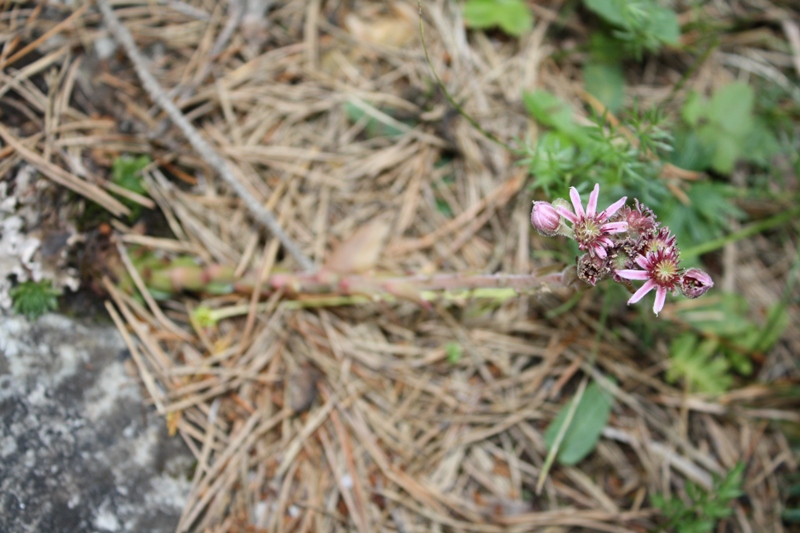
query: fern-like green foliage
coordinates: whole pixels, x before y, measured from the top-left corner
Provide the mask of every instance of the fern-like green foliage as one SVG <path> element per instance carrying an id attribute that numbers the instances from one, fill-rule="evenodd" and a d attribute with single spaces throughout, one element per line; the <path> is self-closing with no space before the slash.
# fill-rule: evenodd
<path id="1" fill-rule="evenodd" d="M 571 106 L 545 90 L 523 94 L 523 101 L 530 115 L 549 130 L 540 136 L 536 145 L 527 147 L 523 159 L 534 179 L 534 187 L 543 189 L 548 195 L 565 196 L 574 178 L 587 183 L 600 183 L 602 191 L 617 197 L 623 194 L 633 195 L 654 208 L 659 204 L 659 200 L 667 195 L 663 180 L 657 179 L 663 164 L 657 154 L 671 150 L 672 136 L 664 126 L 665 118 L 656 110 L 641 113 L 634 111 L 625 116 L 619 127 L 611 126 L 603 115 L 593 115 L 591 125 L 579 125 L 573 119 Z M 623 128 L 634 135 L 624 133 Z"/>
<path id="2" fill-rule="evenodd" d="M 694 329 L 677 337 L 670 345 L 670 368 L 667 373 L 667 381 L 685 380 L 693 391 L 709 393 L 722 393 L 732 385 L 733 372 L 743 375 L 749 375 L 753 372 L 752 355 L 765 353 L 778 341 L 789 323 L 785 302 L 779 302 L 770 308 L 763 323 L 756 323 L 748 318 L 748 304 L 741 296 L 733 294 L 724 294 L 705 300 L 702 304 L 680 312 L 679 317 Z"/>
<path id="3" fill-rule="evenodd" d="M 687 483 L 686 490 L 689 502 L 676 497 L 667 498 L 663 495 L 657 494 L 652 497 L 653 505 L 662 511 L 667 520 L 660 530 L 673 531 L 677 533 L 709 533 L 713 531 L 718 520 L 728 517 L 732 514 L 731 502 L 742 494 L 741 487 L 743 474 L 745 467 L 744 463 L 739 463 L 723 478 L 715 480 L 714 487 L 709 491 L 705 491 L 693 483 Z"/>
<path id="4" fill-rule="evenodd" d="M 13 308 L 16 313 L 23 315 L 32 320 L 48 312 L 58 309 L 58 302 L 57 298 L 61 295 L 61 291 L 53 286 L 50 280 L 43 280 L 38 282 L 28 281 L 18 284 L 9 291 L 13 301 Z"/>
<path id="5" fill-rule="evenodd" d="M 730 371 L 730 366 L 727 359 L 717 354 L 717 342 L 713 339 L 701 339 L 690 332 L 677 337 L 670 345 L 670 367 L 667 372 L 666 380 L 675 383 L 679 378 L 688 382 L 690 390 L 718 394 L 726 391 L 732 385 L 732 377 Z"/>

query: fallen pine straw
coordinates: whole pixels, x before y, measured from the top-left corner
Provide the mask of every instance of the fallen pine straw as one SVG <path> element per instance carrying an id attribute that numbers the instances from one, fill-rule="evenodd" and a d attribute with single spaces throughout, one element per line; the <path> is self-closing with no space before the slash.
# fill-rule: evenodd
<path id="1" fill-rule="evenodd" d="M 105 278 L 109 313 L 125 338 L 150 401 L 198 460 L 178 531 L 560 531 L 644 532 L 662 521 L 649 499 L 654 493 L 683 493 L 688 480 L 706 486 L 741 460 L 748 465 L 744 493 L 726 527 L 732 531 L 781 531 L 779 475 L 798 467 L 776 420 L 796 421 L 797 401 L 783 395 L 775 382 L 797 380 L 798 332 L 790 329 L 761 365 L 758 385 L 735 389 L 719 399 L 693 395 L 662 380 L 667 351 L 664 338 L 645 348 L 641 330 L 625 307 L 614 308 L 603 326 L 599 289 L 575 298 L 570 311 L 547 318 L 571 293 L 516 297 L 497 302 L 471 298 L 426 310 L 410 302 L 379 302 L 332 309 L 292 306 L 279 290 L 265 303 L 246 295 L 146 297 L 144 304 Z M 6 173 L 23 159 L 60 177 L 69 163 L 70 186 L 116 213 L 123 213 L 75 162 L 89 160 L 106 169 L 121 152 L 146 153 L 158 164 L 146 173 L 145 185 L 162 218 L 158 235 L 145 235 L 122 219 L 111 223 L 124 261 L 135 246 L 150 246 L 164 255 L 194 253 L 201 265 L 219 264 L 235 273 L 259 272 L 263 282 L 292 264 L 271 234 L 265 234 L 241 196 L 272 213 L 290 240 L 319 267 L 363 225 L 381 216 L 390 219 L 387 241 L 373 268 L 376 272 L 429 276 L 450 272 L 528 274 L 548 263 L 545 242 L 532 234 L 528 217 L 532 196 L 527 176 L 507 151 L 478 134 L 434 91 L 418 40 L 415 2 L 357 2 L 352 9 L 299 0 L 274 4 L 264 19 L 188 1 L 179 11 L 167 3 L 135 2 L 115 11 L 147 58 L 147 67 L 205 141 L 223 156 L 241 190 L 233 190 L 151 103 L 121 55 L 77 63 L 69 51 L 110 37 L 91 8 L 75 18 L 76 26 L 41 19 L 31 23 L 42 35 L 56 26 L 62 38 L 45 57 L 0 80 L 23 97 L 12 119 L 38 127 L 48 135 L 18 133 L 18 126 L 5 125 L 0 133 L 12 147 L 0 163 Z M 569 101 L 580 102 L 583 89 L 571 63 L 554 64 L 544 34 L 558 17 L 558 3 L 536 5 L 537 27 L 520 41 L 491 39 L 480 32 L 469 35 L 445 1 L 425 2 L 426 36 L 433 65 L 455 97 L 489 131 L 506 140 L 537 134 L 518 101 L 522 91 L 542 87 Z M 588 374 L 594 381 L 614 377 L 615 408 L 596 450 L 575 468 L 557 464 L 541 478 L 547 452 L 542 432 Z M 778 299 L 791 265 L 779 244 L 758 236 L 732 245 L 739 257 L 717 266 L 725 282 L 762 311 Z M 37 75 L 50 64 L 75 78 L 46 95 L 29 78 Z M 215 326 L 197 323 L 193 311 L 201 305 L 217 310 L 238 308 L 243 314 L 221 318 Z M 697 85 L 736 74 L 712 60 L 688 83 Z M 645 80 L 631 80 L 644 105 L 667 98 L 667 92 Z M 680 76 L 667 64 L 653 65 L 664 80 Z M 46 112 L 48 100 L 60 102 L 57 113 Z M 463 352 L 455 358 L 447 351 L 454 342 Z M 674 316 L 678 304 L 668 304 L 663 315 Z M 120 138 L 122 122 L 134 125 Z"/>

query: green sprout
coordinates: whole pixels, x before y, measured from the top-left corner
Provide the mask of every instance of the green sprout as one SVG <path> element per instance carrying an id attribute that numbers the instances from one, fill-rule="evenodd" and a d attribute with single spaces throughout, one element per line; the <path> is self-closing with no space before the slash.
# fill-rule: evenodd
<path id="1" fill-rule="evenodd" d="M 715 530 L 717 522 L 733 514 L 731 503 L 742 494 L 741 486 L 745 467 L 745 463 L 739 463 L 722 478 L 716 478 L 712 490 L 705 491 L 693 483 L 687 483 L 686 488 L 689 503 L 685 502 L 681 498 L 673 497 L 669 498 L 660 494 L 653 495 L 652 499 L 655 507 L 660 509 L 668 521 L 659 531 L 669 530 L 678 533 L 709 533 Z"/>
<path id="2" fill-rule="evenodd" d="M 28 281 L 20 283 L 10 290 L 10 294 L 13 300 L 13 308 L 16 313 L 26 316 L 28 319 L 33 320 L 50 311 L 55 311 L 58 307 L 57 297 L 61 295 L 61 290 L 52 286 L 51 280 L 43 280 L 38 282 Z"/>

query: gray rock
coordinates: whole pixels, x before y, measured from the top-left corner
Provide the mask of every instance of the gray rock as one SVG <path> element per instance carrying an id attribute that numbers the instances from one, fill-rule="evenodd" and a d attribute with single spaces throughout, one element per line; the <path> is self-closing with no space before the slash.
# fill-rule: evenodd
<path id="1" fill-rule="evenodd" d="M 125 347 L 117 331 L 110 327 L 88 327 L 59 315 L 47 315 L 32 323 L 21 317 L 0 315 L 0 531 L 6 533 L 27 532 L 48 533 L 129 531 L 134 532 L 161 532 L 174 531 L 188 492 L 193 458 L 181 440 L 167 437 L 164 420 L 144 407 L 138 384 L 125 371 Z"/>

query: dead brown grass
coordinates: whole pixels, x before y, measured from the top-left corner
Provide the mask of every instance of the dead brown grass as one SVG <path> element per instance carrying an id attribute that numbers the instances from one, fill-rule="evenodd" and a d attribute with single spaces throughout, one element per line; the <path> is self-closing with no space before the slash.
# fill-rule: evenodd
<path id="1" fill-rule="evenodd" d="M 794 327 L 762 363 L 762 381 L 715 399 L 691 395 L 662 381 L 667 345 L 646 351 L 621 310 L 614 310 L 608 327 L 600 323 L 597 300 L 587 292 L 570 312 L 548 320 L 544 313 L 563 300 L 552 294 L 493 305 L 472 301 L 427 312 L 410 303 L 307 310 L 281 302 L 279 293 L 259 308 L 256 300 L 231 296 L 205 299 L 203 305 L 218 308 L 249 304 L 249 314 L 208 327 L 192 322 L 193 298 L 138 302 L 106 279 L 107 309 L 124 336 L 154 406 L 197 457 L 192 491 L 178 531 L 452 531 L 643 532 L 657 524 L 648 496 L 692 481 L 705 487 L 739 461 L 747 462 L 746 496 L 720 531 L 781 531 L 778 473 L 798 467 L 778 423 L 800 423 L 796 402 L 782 398 L 773 384 L 798 379 L 796 360 L 800 339 Z M 377 217 L 390 217 L 391 230 L 376 269 L 389 272 L 494 271 L 525 273 L 533 271 L 532 252 L 546 245 L 530 231 L 528 178 L 505 149 L 488 141 L 457 116 L 435 90 L 419 44 L 415 3 L 291 1 L 274 4 L 265 19 L 201 0 L 188 2 L 124 2 L 116 12 L 151 62 L 150 69 L 206 139 L 221 153 L 250 195 L 275 214 L 283 229 L 318 266 L 335 246 Z M 265 273 L 295 265 L 254 221 L 242 203 L 151 104 L 121 53 L 97 57 L 109 40 L 94 9 L 80 8 L 67 24 L 67 9 L 14 6 L 3 14 L 2 89 L 4 110 L 2 176 L 24 160 L 53 180 L 119 214 L 125 210 L 110 194 L 104 169 L 120 153 L 147 153 L 157 162 L 147 174 L 148 190 L 174 237 L 159 240 L 115 222 L 120 255 L 126 259 L 125 245 L 144 244 L 167 253 L 191 252 L 201 259 Z M 583 98 L 574 68 L 553 63 L 545 36 L 557 14 L 558 2 L 537 4 L 535 30 L 518 42 L 466 34 L 462 23 L 443 1 L 424 3 L 432 63 L 454 95 L 484 127 L 505 140 L 537 133 L 520 106 L 520 92 L 542 86 L 575 103 Z M 616 407 L 596 451 L 578 467 L 553 467 L 540 494 L 534 494 L 546 452 L 542 431 L 573 392 L 581 375 L 613 376 Z M 761 237 L 733 245 L 719 268 L 730 289 L 742 291 L 759 311 L 779 299 L 794 251 L 769 264 L 776 243 Z M 664 99 L 677 72 L 655 64 L 633 92 L 646 103 Z M 689 84 L 717 84 L 744 71 L 717 56 Z M 445 345 L 454 340 L 465 349 L 462 361 L 448 363 Z M 365 135 L 374 121 L 400 131 L 394 137 Z M 49 29 L 55 37 L 23 46 Z M 437 209 L 437 198 L 449 205 L 452 218 Z M 364 117 L 354 122 L 347 109 L 360 109 Z"/>

